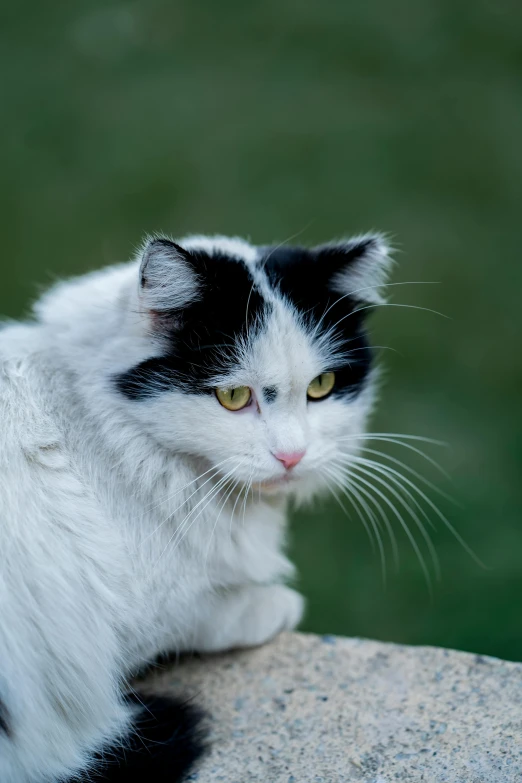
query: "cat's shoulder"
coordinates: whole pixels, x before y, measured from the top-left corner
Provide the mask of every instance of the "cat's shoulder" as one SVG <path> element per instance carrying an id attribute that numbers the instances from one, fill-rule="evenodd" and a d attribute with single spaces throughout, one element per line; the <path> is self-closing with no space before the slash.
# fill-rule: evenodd
<path id="1" fill-rule="evenodd" d="M 3 325 L 0 329 L 0 420 L 2 424 L 2 437 L 0 441 L 0 462 L 12 460 L 17 453 L 51 443 L 56 443 L 59 439 L 58 429 L 50 410 L 46 404 L 45 389 L 46 378 L 42 370 L 43 343 L 38 324 L 11 323 Z"/>
<path id="2" fill-rule="evenodd" d="M 28 392 L 35 374 L 36 357 L 40 354 L 43 346 L 41 330 L 38 324 L 30 322 L 12 322 L 0 323 L 0 399 L 4 404 L 13 390 Z"/>

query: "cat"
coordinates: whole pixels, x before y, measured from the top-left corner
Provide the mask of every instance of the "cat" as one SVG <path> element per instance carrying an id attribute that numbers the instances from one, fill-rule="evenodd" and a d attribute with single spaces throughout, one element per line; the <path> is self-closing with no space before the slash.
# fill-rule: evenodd
<path id="1" fill-rule="evenodd" d="M 160 654 L 187 651 L 209 652 L 259 645 L 301 622 L 304 599 L 289 585 L 295 570 L 285 554 L 286 510 L 289 499 L 301 504 L 329 488 L 328 472 L 357 453 L 375 397 L 375 373 L 364 318 L 380 301 L 391 258 L 381 235 L 365 235 L 313 248 L 253 245 L 239 238 L 192 236 L 178 242 L 162 236 L 148 237 L 134 260 L 57 284 L 36 303 L 31 320 L 4 324 L 0 332 L 0 555 L 0 782 L 9 783 L 153 780 L 157 783 L 181 779 L 204 748 L 198 712 L 191 704 L 133 692 L 128 683 L 133 674 Z"/>

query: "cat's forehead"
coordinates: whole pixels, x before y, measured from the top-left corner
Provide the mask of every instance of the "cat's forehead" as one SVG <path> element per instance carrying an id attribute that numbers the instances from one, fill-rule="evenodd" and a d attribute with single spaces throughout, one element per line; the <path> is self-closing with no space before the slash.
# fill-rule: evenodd
<path id="1" fill-rule="evenodd" d="M 318 278 L 316 268 L 312 272 L 310 252 L 305 249 L 275 245 L 255 247 L 240 238 L 195 236 L 181 241 L 188 251 L 209 257 L 208 269 L 215 273 L 213 284 L 204 290 L 201 305 L 204 313 L 213 312 L 207 327 L 213 330 L 218 344 L 220 334 L 225 340 L 234 337 L 234 350 L 221 343 L 225 353 L 228 349 L 230 361 L 225 361 L 225 375 L 231 383 L 247 383 L 265 389 L 267 398 L 291 394 L 294 389 L 301 392 L 314 376 L 335 365 L 337 359 L 335 342 L 318 323 L 332 295 Z"/>
<path id="2" fill-rule="evenodd" d="M 292 278 L 295 268 L 303 264 L 306 258 L 306 251 L 300 249 L 267 246 L 255 247 L 241 238 L 218 236 L 213 237 L 193 236 L 182 241 L 183 246 L 190 251 L 208 255 L 218 277 L 229 277 L 231 299 L 216 320 L 216 326 L 223 319 L 234 317 L 236 322 L 233 331 L 236 338 L 240 335 L 241 367 L 264 383 L 273 383 L 283 387 L 310 377 L 310 373 L 319 372 L 327 359 L 324 348 L 314 337 L 313 331 L 292 299 L 293 285 L 291 279 L 286 291 L 282 291 L 281 280 L 288 273 Z M 216 288 L 205 292 L 209 301 L 216 293 Z M 225 295 L 219 280 L 221 296 Z M 315 302 L 319 299 L 316 287 Z"/>
<path id="3" fill-rule="evenodd" d="M 192 236 L 175 243 L 164 241 L 160 244 L 160 271 L 163 276 L 156 285 L 163 305 L 165 290 L 171 291 L 175 302 L 180 275 L 189 294 L 185 306 L 167 310 L 161 321 L 161 355 L 149 358 L 119 377 L 118 387 L 124 394 L 135 399 L 153 396 L 174 389 L 195 393 L 207 393 L 220 384 L 246 384 L 269 390 L 266 398 L 307 386 L 316 374 L 341 366 L 340 353 L 346 358 L 346 346 L 358 351 L 344 382 L 339 375 L 338 392 L 353 391 L 364 379 L 369 362 L 366 344 L 355 319 L 346 320 L 345 315 L 350 308 L 349 300 L 330 287 L 332 275 L 326 276 L 312 251 L 303 248 L 255 247 L 240 238 Z M 340 311 L 335 304 L 339 298 L 343 303 Z M 145 269 L 145 286 L 149 272 L 148 265 Z"/>
<path id="4" fill-rule="evenodd" d="M 307 386 L 313 377 L 325 369 L 329 359 L 327 350 L 322 350 L 320 342 L 314 340 L 310 330 L 300 315 L 290 303 L 283 298 L 274 297 L 270 305 L 265 310 L 261 324 L 246 339 L 240 351 L 238 364 L 232 371 L 232 375 L 238 383 L 248 383 L 266 391 L 265 396 L 269 401 L 278 397 L 290 395 L 294 392 L 301 393 L 303 386 Z"/>

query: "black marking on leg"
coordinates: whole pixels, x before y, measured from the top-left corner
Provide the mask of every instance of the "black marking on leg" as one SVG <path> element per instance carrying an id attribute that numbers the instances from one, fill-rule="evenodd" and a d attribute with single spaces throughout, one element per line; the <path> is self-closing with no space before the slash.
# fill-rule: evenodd
<path id="1" fill-rule="evenodd" d="M 112 747 L 106 747 L 97 754 L 92 771 L 79 778 L 75 778 L 71 783 L 144 783 L 149 780 L 155 783 L 176 783 L 184 778 L 206 749 L 205 734 L 202 728 L 203 713 L 189 703 L 165 697 L 136 694 L 128 697 L 128 701 L 138 707 L 136 720 L 126 741 L 118 742 Z"/>

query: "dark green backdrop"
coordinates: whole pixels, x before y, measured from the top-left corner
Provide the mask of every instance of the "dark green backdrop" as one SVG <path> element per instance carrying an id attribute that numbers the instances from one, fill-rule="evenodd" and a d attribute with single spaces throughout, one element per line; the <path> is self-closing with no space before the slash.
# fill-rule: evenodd
<path id="1" fill-rule="evenodd" d="M 387 380 L 374 426 L 379 430 L 424 434 L 449 442 L 450 448 L 430 451 L 452 475 L 457 508 L 443 500 L 441 507 L 490 568 L 482 571 L 446 530 L 434 536 L 443 571 L 430 599 L 420 568 L 404 535 L 400 540 L 401 568 L 383 588 L 379 564 L 357 519 L 348 520 L 333 506 L 297 516 L 292 527 L 293 548 L 309 603 L 306 629 L 458 647 L 522 660 L 522 419 L 520 414 L 522 297 L 521 231 L 522 181 L 522 5 L 514 0 L 365 0 L 176 1 L 152 0 L 67 2 L 24 0 L 3 10 L 1 30 L 0 214 L 2 245 L 1 310 L 11 317 L 23 312 L 39 287 L 58 277 L 126 258 L 145 231 L 242 233 L 262 242 L 284 239 L 297 232 L 306 244 L 374 227 L 391 233 L 400 251 L 394 281 L 437 281 L 440 285 L 395 287 L 393 301 L 441 310 L 450 321 L 419 310 L 384 307 L 373 320 L 375 341 L 397 350 L 384 352 Z M 409 463 L 447 490 L 449 485 L 412 453 Z"/>

